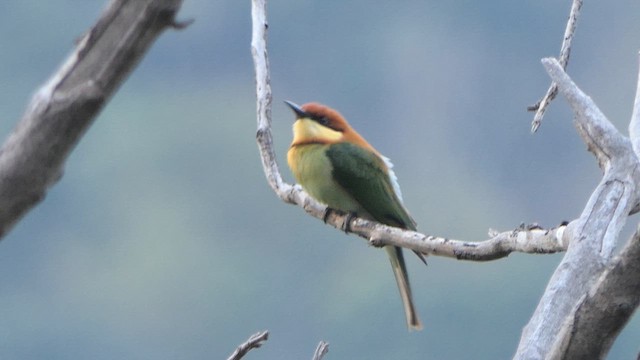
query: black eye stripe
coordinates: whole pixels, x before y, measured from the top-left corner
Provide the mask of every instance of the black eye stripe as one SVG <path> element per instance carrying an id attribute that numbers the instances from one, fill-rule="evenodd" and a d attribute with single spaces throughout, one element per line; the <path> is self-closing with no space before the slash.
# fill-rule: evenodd
<path id="1" fill-rule="evenodd" d="M 333 129 L 333 128 L 329 119 L 325 116 L 314 115 L 310 118 L 313 120 L 324 126 L 328 127 Z"/>

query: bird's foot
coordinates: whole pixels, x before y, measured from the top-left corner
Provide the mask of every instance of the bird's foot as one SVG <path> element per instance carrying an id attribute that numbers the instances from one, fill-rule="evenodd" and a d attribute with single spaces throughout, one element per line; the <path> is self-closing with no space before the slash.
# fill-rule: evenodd
<path id="1" fill-rule="evenodd" d="M 355 212 L 347 212 L 345 216 L 344 221 L 342 225 L 342 230 L 346 233 L 352 232 L 351 231 L 350 224 L 353 219 L 357 216 Z"/>
<path id="2" fill-rule="evenodd" d="M 325 224 L 326 224 L 331 212 L 334 211 L 332 208 L 328 207 L 326 207 L 323 212 L 323 216 L 322 219 Z"/>
<path id="3" fill-rule="evenodd" d="M 340 229 L 346 233 L 351 232 L 350 225 L 351 220 L 358 216 L 355 212 L 346 212 L 328 207 L 326 207 L 323 214 L 322 220 L 326 224 L 328 220 L 331 215 L 331 213 L 335 213 L 337 215 L 344 216 L 344 220 L 340 227 Z"/>

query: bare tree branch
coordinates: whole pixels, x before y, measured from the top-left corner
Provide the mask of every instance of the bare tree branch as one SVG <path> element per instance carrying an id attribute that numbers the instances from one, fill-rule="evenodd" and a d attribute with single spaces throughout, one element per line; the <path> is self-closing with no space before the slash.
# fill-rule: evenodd
<path id="1" fill-rule="evenodd" d="M 619 333 L 627 323 L 640 303 L 640 258 L 640 226 L 635 233 L 620 253 L 612 262 L 589 291 L 580 299 L 572 316 L 566 319 L 555 344 L 551 351 L 557 359 L 572 359 L 605 358 L 611 346 Z"/>
<path id="2" fill-rule="evenodd" d="M 543 63 L 553 81 L 557 83 L 559 90 L 567 100 L 574 111 L 576 128 L 604 171 L 603 177 L 588 201 L 580 217 L 569 224 L 565 232 L 570 244 L 566 254 L 554 273 L 531 319 L 523 331 L 515 359 L 556 358 L 558 349 L 564 348 L 553 344 L 567 344 L 575 333 L 561 331 L 567 319 L 574 318 L 580 302 L 587 297 L 596 284 L 606 265 L 610 263 L 613 250 L 621 230 L 630 212 L 640 197 L 638 186 L 640 179 L 638 159 L 632 149 L 630 141 L 619 133 L 600 111 L 590 98 L 577 87 L 563 70 L 561 64 L 554 59 L 543 59 Z"/>
<path id="3" fill-rule="evenodd" d="M 177 27 L 184 25 L 175 22 L 174 17 L 181 5 L 182 0 L 142 0 L 136 1 L 114 0 L 107 7 L 97 22 L 82 38 L 64 64 L 34 95 L 25 113 L 0 150 L 0 239 L 21 219 L 24 214 L 44 198 L 47 191 L 62 175 L 65 160 L 99 112 L 163 30 L 170 26 Z"/>
<path id="4" fill-rule="evenodd" d="M 566 250 L 567 242 L 562 239 L 564 225 L 547 231 L 536 228 L 532 229 L 519 229 L 496 235 L 482 243 L 458 241 L 440 237 L 431 236 L 387 226 L 374 222 L 354 217 L 349 224 L 344 224 L 350 217 L 338 211 L 331 211 L 304 192 L 300 186 L 286 183 L 281 176 L 274 151 L 271 130 L 271 112 L 272 94 L 270 85 L 269 66 L 266 42 L 267 37 L 266 0 L 252 0 L 252 39 L 251 46 L 256 76 L 257 110 L 257 141 L 265 174 L 269 184 L 274 191 L 283 201 L 300 206 L 310 215 L 322 220 L 338 229 L 346 229 L 370 241 L 373 246 L 394 245 L 412 249 L 422 253 L 450 257 L 463 260 L 486 261 L 504 257 L 512 252 L 541 253 L 552 253 Z"/>
<path id="5" fill-rule="evenodd" d="M 582 0 L 573 0 L 564 35 L 561 47 L 559 59 L 562 69 L 566 69 L 570 55 L 572 41 L 574 36 L 581 7 L 582 7 Z M 552 83 L 546 93 L 544 97 L 535 104 L 527 108 L 528 111 L 535 111 L 534 119 L 532 123 L 531 132 L 536 132 L 540 125 L 546 109 L 552 100 L 556 97 L 558 88 L 555 83 Z"/>
<path id="6" fill-rule="evenodd" d="M 601 169 L 606 170 L 605 167 L 612 163 L 612 157 L 616 157 L 622 160 L 631 154 L 627 152 L 632 148 L 629 140 L 621 134 L 599 109 L 592 99 L 581 91 L 563 70 L 558 61 L 552 58 L 546 58 L 541 61 L 551 76 L 556 82 L 569 103 L 575 115 L 574 123 L 583 140 L 587 146 L 589 151 L 595 155 Z"/>
<path id="7" fill-rule="evenodd" d="M 370 244 L 377 247 L 390 245 L 403 247 L 423 253 L 453 258 L 460 260 L 481 261 L 487 261 L 494 260 L 508 256 L 511 252 L 517 252 L 535 254 L 545 254 L 566 251 L 568 244 L 564 238 L 565 224 L 548 230 L 538 227 L 528 228 L 522 227 L 514 230 L 491 235 L 490 239 L 474 242 L 456 240 L 432 236 L 388 226 L 362 219 L 354 219 L 349 228 L 356 234 L 369 240 Z"/>
<path id="8" fill-rule="evenodd" d="M 329 349 L 329 345 L 327 342 L 321 341 L 320 341 L 314 353 L 312 360 L 320 360 L 328 353 Z"/>
<path id="9" fill-rule="evenodd" d="M 638 226 L 634 235 L 616 257 L 607 265 L 605 270 L 588 292 L 578 301 L 574 313 L 566 319 L 551 352 L 558 358 L 605 358 L 616 337 L 628 321 L 640 303 L 640 255 L 640 226 Z M 640 70 L 633 113 L 630 121 L 629 130 L 632 146 L 637 158 L 640 151 Z"/>
<path id="10" fill-rule="evenodd" d="M 250 336 L 248 340 L 238 346 L 234 352 L 229 356 L 227 360 L 238 360 L 245 356 L 250 350 L 261 347 L 264 342 L 268 340 L 269 333 L 265 330 L 257 333 Z"/>

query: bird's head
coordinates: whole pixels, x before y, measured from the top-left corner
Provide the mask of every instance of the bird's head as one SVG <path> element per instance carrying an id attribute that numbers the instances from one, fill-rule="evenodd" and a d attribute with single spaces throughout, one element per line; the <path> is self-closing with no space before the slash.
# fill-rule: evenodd
<path id="1" fill-rule="evenodd" d="M 293 144 L 322 143 L 324 144 L 335 143 L 343 141 L 346 133 L 352 131 L 350 126 L 341 114 L 334 110 L 326 106 L 316 103 L 309 103 L 299 106 L 294 103 L 289 101 L 284 102 L 292 109 L 296 116 L 296 120 L 293 126 L 294 137 Z"/>
<path id="2" fill-rule="evenodd" d="M 293 126 L 294 139 L 291 146 L 310 144 L 332 144 L 342 142 L 349 142 L 367 149 L 379 155 L 377 151 L 360 135 L 355 131 L 338 111 L 321 104 L 312 102 L 299 106 L 294 103 L 289 101 L 284 102 L 295 112 L 296 120 Z"/>

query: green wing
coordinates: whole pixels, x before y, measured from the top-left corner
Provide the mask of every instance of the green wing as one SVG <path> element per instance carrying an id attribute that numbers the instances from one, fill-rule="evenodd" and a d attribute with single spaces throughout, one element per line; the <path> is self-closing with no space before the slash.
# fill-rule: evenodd
<path id="1" fill-rule="evenodd" d="M 395 192 L 389 176 L 384 170 L 386 166 L 383 160 L 373 153 L 350 143 L 339 143 L 330 146 L 326 153 L 333 167 L 332 175 L 335 181 L 341 186 L 377 221 L 384 224 L 412 230 L 416 229 L 415 221 L 410 216 Z"/>

